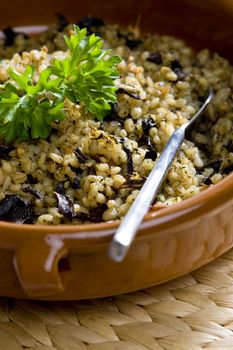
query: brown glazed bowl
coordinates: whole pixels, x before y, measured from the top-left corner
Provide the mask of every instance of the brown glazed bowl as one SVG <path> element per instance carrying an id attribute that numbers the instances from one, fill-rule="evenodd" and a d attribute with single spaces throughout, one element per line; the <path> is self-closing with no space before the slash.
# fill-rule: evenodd
<path id="1" fill-rule="evenodd" d="M 128 292 L 158 284 L 189 272 L 214 259 L 233 246 L 233 173 L 220 183 L 191 198 L 173 206 L 155 212 L 151 212 L 146 216 L 135 241 L 123 263 L 112 262 L 107 255 L 108 245 L 119 222 L 74 226 L 46 226 L 18 225 L 4 222 L 0 222 L 0 295 L 21 298 L 48 299 L 78 299 L 105 296 Z M 86 1 L 82 2 L 70 0 L 63 1 L 51 0 L 30 1 L 26 0 L 0 1 L 0 15 L 2 27 L 10 25 L 20 26 L 50 23 L 54 21 L 54 12 L 63 12 L 73 22 L 90 13 L 109 22 L 132 23 L 140 14 L 142 30 L 176 35 L 184 39 L 196 49 L 208 47 L 233 60 L 233 5 L 231 0 L 170 0 L 146 0 Z"/>

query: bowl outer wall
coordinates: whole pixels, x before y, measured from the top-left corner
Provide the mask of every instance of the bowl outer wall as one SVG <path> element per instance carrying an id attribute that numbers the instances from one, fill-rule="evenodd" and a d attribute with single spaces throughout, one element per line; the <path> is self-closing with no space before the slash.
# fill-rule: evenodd
<path id="1" fill-rule="evenodd" d="M 219 256 L 233 245 L 233 230 L 232 226 L 233 208 L 233 189 L 229 197 L 228 182 L 232 182 L 232 176 L 230 176 L 220 184 L 226 186 L 224 193 L 221 186 L 215 186 L 215 191 L 206 190 L 202 196 L 196 196 L 191 209 L 186 201 L 187 208 L 182 207 L 182 216 L 180 210 L 172 214 L 169 221 L 163 221 L 162 211 L 157 213 L 158 218 L 148 218 L 143 225 L 149 224 L 149 227 L 143 227 L 123 263 L 115 263 L 109 260 L 107 253 L 108 244 L 114 229 L 110 228 L 103 235 L 101 231 L 85 231 L 61 233 L 39 233 L 32 231 L 29 236 L 28 230 L 20 230 L 14 232 L 4 223 L 6 231 L 1 236 L 0 245 L 3 249 L 0 253 L 0 257 L 3 263 L 0 267 L 0 290 L 2 295 L 46 299 L 79 299 L 111 295 L 127 292 L 151 286 L 179 276 L 201 266 Z M 58 260 L 65 262 L 67 261 L 63 258 L 69 254 L 69 266 L 62 264 L 58 264 Z M 17 279 L 12 260 L 18 273 Z M 86 239 L 89 232 L 93 238 Z M 17 282 L 19 277 L 21 283 Z"/>
<path id="2" fill-rule="evenodd" d="M 150 212 L 142 225 L 136 240 L 125 261 L 120 264 L 111 262 L 107 256 L 107 246 L 118 223 L 72 226 L 46 226 L 18 225 L 0 222 L 0 259 L 4 262 L 0 270 L 1 281 L 0 286 L 0 295 L 52 299 L 83 298 L 110 295 L 130 291 L 160 283 L 188 272 L 217 257 L 232 246 L 233 231 L 231 229 L 233 192 L 232 187 L 233 174 L 227 179 L 200 194 L 183 202 L 157 212 Z M 105 1 L 91 2 L 81 6 L 80 14 L 94 13 L 116 22 L 116 12 L 122 22 L 132 21 L 137 12 L 144 13 L 146 18 L 142 20 L 144 30 L 151 29 L 155 24 L 155 29 L 169 34 L 176 33 L 192 42 L 194 47 L 210 46 L 215 49 L 219 48 L 230 58 L 233 44 L 231 39 L 233 33 L 230 24 L 233 14 L 231 2 L 209 1 L 205 3 L 180 0 L 175 5 L 168 1 L 165 8 L 162 1 L 154 1 L 134 2 L 133 8 L 130 0 L 125 2 L 122 8 L 119 1 L 106 5 Z M 5 2 L 0 7 L 8 15 L 4 17 L 5 23 L 24 24 L 42 23 L 42 21 L 52 21 L 52 9 L 56 8 L 54 1 L 41 2 L 37 13 L 31 8 L 25 7 L 30 16 L 20 16 L 13 18 Z M 65 8 L 58 9 L 74 17 L 70 10 L 71 2 L 67 0 Z M 51 11 L 46 11 L 46 16 L 42 17 L 41 10 L 47 3 Z M 187 14 L 188 21 L 184 24 L 180 18 Z M 193 33 L 193 26 L 195 22 L 197 31 Z M 69 267 L 65 257 L 69 255 Z M 220 29 L 219 22 L 220 14 L 222 18 Z M 99 7 L 93 10 L 97 2 Z M 156 13 L 151 11 L 156 6 Z M 13 1 L 17 7 L 18 1 Z M 112 12 L 117 7 L 118 11 Z M 78 288 L 73 287 L 77 284 Z"/>

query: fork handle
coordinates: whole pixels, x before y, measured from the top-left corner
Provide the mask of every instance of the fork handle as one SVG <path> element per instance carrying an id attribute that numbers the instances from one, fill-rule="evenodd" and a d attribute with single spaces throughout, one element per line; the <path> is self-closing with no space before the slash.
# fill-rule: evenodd
<path id="1" fill-rule="evenodd" d="M 169 140 L 147 179 L 125 217 L 122 221 L 111 242 L 109 252 L 110 257 L 115 261 L 119 262 L 123 260 L 137 232 L 139 226 L 157 195 L 161 185 L 164 180 L 179 149 L 184 140 L 187 124 L 183 124 L 180 128 L 176 129 Z"/>

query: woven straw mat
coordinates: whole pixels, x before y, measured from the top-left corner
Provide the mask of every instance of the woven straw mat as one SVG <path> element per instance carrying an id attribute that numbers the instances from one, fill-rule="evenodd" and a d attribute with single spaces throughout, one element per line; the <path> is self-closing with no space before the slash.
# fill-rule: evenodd
<path id="1" fill-rule="evenodd" d="M 85 301 L 59 302 L 37 302 L 0 298 L 0 350 L 122 350 L 198 350 L 202 349 L 211 350 L 233 350 L 233 249 L 220 258 L 204 267 L 192 273 L 162 285 L 137 292 L 108 298 Z"/>

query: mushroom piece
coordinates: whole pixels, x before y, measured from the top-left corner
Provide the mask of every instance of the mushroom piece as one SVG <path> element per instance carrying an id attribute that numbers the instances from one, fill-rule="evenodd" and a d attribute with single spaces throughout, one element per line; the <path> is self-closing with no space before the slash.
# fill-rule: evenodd
<path id="1" fill-rule="evenodd" d="M 0 221 L 6 221 L 13 222 L 21 224 L 22 223 L 33 223 L 34 213 L 32 205 L 30 201 L 22 199 L 17 195 L 6 195 L 0 202 Z"/>

